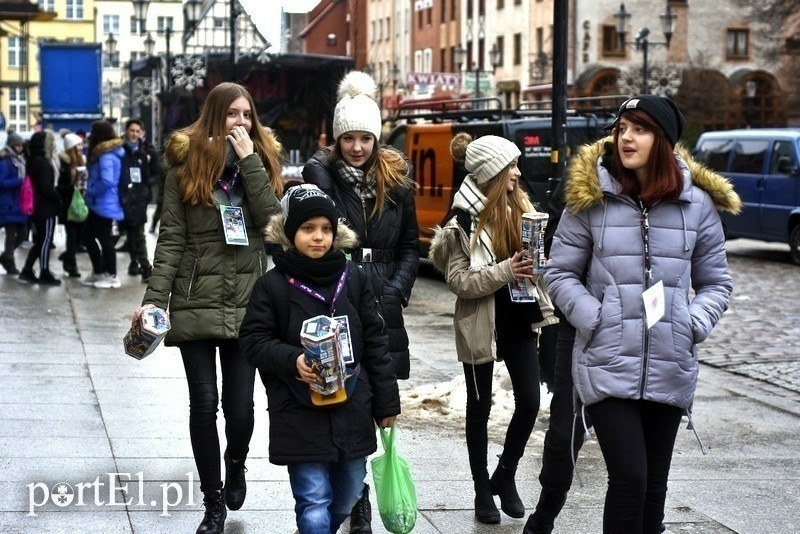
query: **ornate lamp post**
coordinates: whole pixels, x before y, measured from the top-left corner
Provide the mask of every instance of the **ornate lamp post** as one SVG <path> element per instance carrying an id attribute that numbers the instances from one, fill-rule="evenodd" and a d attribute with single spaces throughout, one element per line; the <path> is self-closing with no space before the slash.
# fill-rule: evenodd
<path id="1" fill-rule="evenodd" d="M 475 73 L 475 99 L 480 98 L 480 75 L 482 71 L 478 62 L 474 61 L 471 68 L 467 67 L 463 68 L 464 72 Z M 492 71 L 493 73 L 500 64 L 501 53 L 496 44 L 493 44 L 489 54 L 490 63 L 492 66 Z M 467 58 L 467 51 L 460 43 L 455 51 L 455 61 L 460 70 L 465 63 Z"/>
<path id="2" fill-rule="evenodd" d="M 141 36 L 147 34 L 147 39 L 143 42 L 146 52 L 148 48 L 148 38 L 151 45 L 147 56 L 151 55 L 155 44 L 150 33 L 146 28 L 146 23 L 147 13 L 149 8 L 150 0 L 131 0 L 134 8 L 134 17 L 138 22 L 139 32 Z M 166 51 L 165 50 L 166 70 L 166 81 L 167 87 L 172 87 L 171 60 L 171 54 L 170 47 L 173 30 L 170 23 L 162 30 L 156 30 L 160 35 L 162 32 L 165 37 Z"/>
<path id="3" fill-rule="evenodd" d="M 665 38 L 665 42 L 653 42 L 649 40 L 650 31 L 648 27 L 643 27 L 638 30 L 634 36 L 634 41 L 630 42 L 626 42 L 627 26 L 628 21 L 631 17 L 630 13 L 626 11 L 624 3 L 621 3 L 619 12 L 614 14 L 616 21 L 616 30 L 619 35 L 622 46 L 633 44 L 637 51 L 642 51 L 643 55 L 643 67 L 642 94 L 649 94 L 648 80 L 649 72 L 649 62 L 648 54 L 650 46 L 662 46 L 669 47 L 674 28 L 674 24 L 677 17 L 671 10 L 668 4 L 665 12 L 659 16 L 661 23 L 663 33 Z"/>

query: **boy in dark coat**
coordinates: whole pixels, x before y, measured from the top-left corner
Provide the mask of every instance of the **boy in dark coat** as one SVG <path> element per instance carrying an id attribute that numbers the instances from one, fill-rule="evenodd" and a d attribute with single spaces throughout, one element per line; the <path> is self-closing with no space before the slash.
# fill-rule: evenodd
<path id="1" fill-rule="evenodd" d="M 332 200 L 316 186 L 304 184 L 289 189 L 282 201 L 282 213 L 272 218 L 267 228 L 267 242 L 276 245 L 273 256 L 275 266 L 256 282 L 240 331 L 240 344 L 247 359 L 258 368 L 268 396 L 270 421 L 269 451 L 271 463 L 288 467 L 299 531 L 305 534 L 335 533 L 358 499 L 363 486 L 367 457 L 377 450 L 375 422 L 384 428 L 393 426 L 400 409 L 398 386 L 381 319 L 376 310 L 375 297 L 367 276 L 357 265 L 348 261 L 342 251 L 357 245 L 355 234 L 343 224 L 338 225 L 336 208 Z M 354 361 L 349 370 L 354 376 L 355 388 L 348 388 L 348 402 L 326 409 L 314 406 L 302 396 L 305 387 L 319 378 L 306 363 L 300 336 L 303 321 L 319 315 L 347 317 Z"/>

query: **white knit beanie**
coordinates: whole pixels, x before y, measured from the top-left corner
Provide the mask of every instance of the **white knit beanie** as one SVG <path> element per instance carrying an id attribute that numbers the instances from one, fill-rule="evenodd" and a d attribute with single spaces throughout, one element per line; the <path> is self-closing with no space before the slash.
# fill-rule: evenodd
<path id="1" fill-rule="evenodd" d="M 375 99 L 376 85 L 372 77 L 365 73 L 358 71 L 351 71 L 342 80 L 339 86 L 337 97 L 338 102 L 335 108 L 333 122 L 333 134 L 335 141 L 344 133 L 354 131 L 363 131 L 371 133 L 375 136 L 376 141 L 380 139 L 382 123 L 380 110 Z"/>
<path id="2" fill-rule="evenodd" d="M 510 164 L 513 160 L 521 155 L 519 148 L 512 142 L 502 137 L 491 135 L 486 135 L 470 142 L 466 147 L 464 162 L 467 171 L 472 174 L 477 184 L 483 184 L 494 178 Z M 451 143 L 451 152 L 454 147 Z"/>

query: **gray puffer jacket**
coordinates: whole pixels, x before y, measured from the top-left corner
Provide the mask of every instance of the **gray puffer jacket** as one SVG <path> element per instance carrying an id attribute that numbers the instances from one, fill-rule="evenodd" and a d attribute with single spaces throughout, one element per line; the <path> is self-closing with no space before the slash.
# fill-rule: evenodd
<path id="1" fill-rule="evenodd" d="M 583 148 L 571 163 L 566 190 L 566 207 L 557 230 L 544 276 L 550 295 L 577 331 L 573 354 L 573 379 L 580 401 L 589 406 L 606 398 L 643 399 L 687 409 L 692 405 L 698 374 L 696 345 L 706 339 L 728 306 L 733 284 L 727 266 L 724 232 L 717 210 L 740 211 L 740 201 L 728 180 L 693 162 L 685 151 L 678 149 L 676 156 L 684 175 L 684 188 L 678 200 L 657 203 L 644 214 L 636 200 L 619 194 L 620 184 L 602 164 L 603 157 L 610 158 L 613 144 L 603 140 Z M 664 316 L 648 330 L 642 293 L 660 281 L 664 287 Z M 644 235 L 649 237 L 652 276 L 646 273 Z"/>

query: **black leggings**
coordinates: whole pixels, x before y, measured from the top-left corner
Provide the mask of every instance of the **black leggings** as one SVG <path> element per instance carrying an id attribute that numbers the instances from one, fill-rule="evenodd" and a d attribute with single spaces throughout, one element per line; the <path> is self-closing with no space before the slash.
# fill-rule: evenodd
<path id="1" fill-rule="evenodd" d="M 514 412 L 507 429 L 502 456 L 504 467 L 514 470 L 523 454 L 536 420 L 540 402 L 539 375 L 537 356 L 537 336 L 530 328 L 530 321 L 525 321 L 523 313 L 523 320 L 505 321 L 498 315 L 496 324 L 497 336 L 497 353 L 505 362 L 511 380 L 515 403 Z M 474 477 L 487 471 L 488 439 L 487 427 L 491 408 L 492 379 L 494 362 L 474 366 L 464 363 L 467 394 L 466 423 L 465 430 L 471 472 Z"/>
<path id="2" fill-rule="evenodd" d="M 663 520 L 668 478 L 673 448 L 683 411 L 679 408 L 649 401 L 609 398 L 587 407 L 593 423 L 597 437 L 607 468 L 609 477 L 604 509 L 603 533 L 648 534 L 659 534 Z"/>
<path id="3" fill-rule="evenodd" d="M 107 273 L 115 276 L 117 273 L 117 267 L 115 246 L 118 236 L 112 235 L 112 229 L 114 221 L 96 214 L 90 211 L 88 218 L 86 222 L 87 230 L 84 235 L 85 239 L 84 243 L 91 261 L 93 272 L 95 274 L 100 274 Z"/>
<path id="4" fill-rule="evenodd" d="M 253 400 L 255 369 L 245 359 L 238 345 L 238 340 L 203 340 L 183 342 L 179 344 L 189 387 L 190 409 L 190 438 L 203 493 L 222 489 L 220 461 L 220 447 L 216 421 L 219 400 L 216 370 L 216 350 L 219 346 L 222 375 L 222 407 L 225 419 L 225 430 L 228 454 L 234 459 L 244 459 L 248 452 L 254 424 L 254 404 Z"/>

